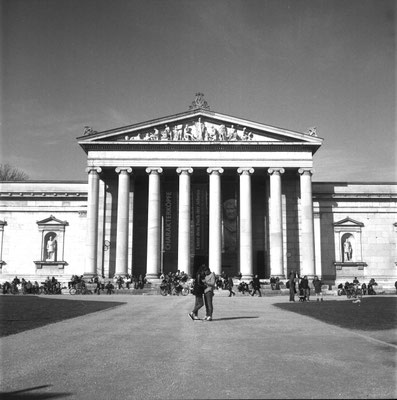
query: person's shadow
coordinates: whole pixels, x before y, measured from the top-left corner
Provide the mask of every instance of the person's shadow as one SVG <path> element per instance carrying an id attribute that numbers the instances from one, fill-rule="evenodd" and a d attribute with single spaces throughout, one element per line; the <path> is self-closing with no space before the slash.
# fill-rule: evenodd
<path id="1" fill-rule="evenodd" d="M 242 316 L 240 317 L 235 317 L 217 318 L 212 320 L 212 322 L 221 321 L 231 320 L 246 319 L 253 319 L 260 318 L 257 316 Z"/>

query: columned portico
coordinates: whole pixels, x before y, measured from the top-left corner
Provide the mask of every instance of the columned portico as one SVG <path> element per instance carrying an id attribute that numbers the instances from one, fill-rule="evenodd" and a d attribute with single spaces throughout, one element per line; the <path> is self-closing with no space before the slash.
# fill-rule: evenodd
<path id="1" fill-rule="evenodd" d="M 191 275 L 190 254 L 190 210 L 191 206 L 190 183 L 190 176 L 193 172 L 193 168 L 177 168 L 176 172 L 179 176 L 179 199 L 178 222 L 178 269 Z"/>
<path id="2" fill-rule="evenodd" d="M 149 187 L 148 210 L 147 244 L 147 267 L 146 278 L 158 278 L 160 273 L 161 247 L 161 209 L 160 175 L 163 171 L 163 169 L 158 167 L 153 168 L 146 168 L 146 173 L 149 174 Z"/>
<path id="3" fill-rule="evenodd" d="M 314 241 L 313 203 L 312 196 L 312 184 L 311 177 L 314 170 L 307 168 L 300 168 L 298 171 L 300 178 L 301 206 L 301 250 L 300 248 L 301 256 L 301 275 L 306 275 L 311 278 L 315 275 L 315 264 Z"/>
<path id="4" fill-rule="evenodd" d="M 118 180 L 118 193 L 117 216 L 117 232 L 116 255 L 116 275 L 120 275 L 125 276 L 128 272 L 128 242 L 129 224 L 129 206 L 130 184 L 130 174 L 132 173 L 132 169 L 128 167 L 117 167 L 115 170 L 119 177 Z"/>
<path id="5" fill-rule="evenodd" d="M 99 167 L 89 167 L 85 170 L 88 174 L 88 189 L 87 212 L 87 246 L 86 261 L 84 273 L 84 276 L 91 277 L 96 274 L 97 266 L 97 248 L 98 216 L 99 194 L 99 175 L 103 170 Z"/>
<path id="6" fill-rule="evenodd" d="M 281 184 L 281 176 L 286 171 L 282 168 L 269 168 L 268 173 L 270 176 L 270 190 L 269 213 L 269 236 L 270 258 L 270 274 L 276 277 L 284 278 L 283 267 L 283 246 L 282 213 Z"/>
<path id="7" fill-rule="evenodd" d="M 313 221 L 311 186 L 311 171 L 314 155 L 323 142 L 314 132 L 301 133 L 211 111 L 202 94 L 198 92 L 188 111 L 101 132 L 86 129 L 79 142 L 87 154 L 90 165 L 101 166 L 104 170 L 100 177 L 108 189 L 98 201 L 98 185 L 100 168 L 89 168 L 89 194 L 87 218 L 87 254 L 86 273 L 91 274 L 101 271 L 110 277 L 132 273 L 137 276 L 144 275 L 149 279 L 158 279 L 161 273 L 183 271 L 191 276 L 205 262 L 216 275 L 223 273 L 235 277 L 240 273 L 245 280 L 250 280 L 256 273 L 262 280 L 273 276 L 285 279 L 286 270 L 293 269 L 311 276 L 321 268 L 320 260 L 314 264 Z M 98 225 L 104 228 L 98 233 Z"/>
<path id="8" fill-rule="evenodd" d="M 221 175 L 224 171 L 223 168 L 208 168 L 207 172 L 209 175 L 209 245 L 209 267 L 213 273 L 220 275 L 221 274 L 222 254 L 222 236 L 221 213 Z"/>
<path id="9" fill-rule="evenodd" d="M 238 168 L 237 172 L 240 176 L 240 271 L 242 275 L 242 279 L 251 279 L 253 276 L 253 260 L 252 237 L 252 216 L 251 193 L 251 176 L 254 172 L 254 168 Z"/>

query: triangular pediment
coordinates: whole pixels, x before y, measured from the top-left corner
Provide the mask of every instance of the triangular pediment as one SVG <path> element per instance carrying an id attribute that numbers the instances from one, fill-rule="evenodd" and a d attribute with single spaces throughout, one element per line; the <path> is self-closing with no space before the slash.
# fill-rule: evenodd
<path id="1" fill-rule="evenodd" d="M 101 132 L 97 132 L 87 129 L 84 135 L 78 138 L 81 146 L 97 143 L 114 143 L 127 142 L 133 144 L 138 142 L 143 143 L 154 141 L 189 142 L 233 142 L 263 144 L 278 144 L 276 143 L 311 145 L 317 149 L 322 143 L 322 139 L 316 136 L 314 132 L 310 134 L 301 133 L 226 115 L 203 109 L 195 109 L 182 113 L 145 122 Z"/>
<path id="2" fill-rule="evenodd" d="M 342 227 L 362 227 L 365 225 L 362 223 L 357 221 L 350 218 L 351 217 L 347 217 L 343 219 L 332 224 L 335 226 Z"/>
<path id="3" fill-rule="evenodd" d="M 52 215 L 51 216 L 45 219 L 35 222 L 40 226 L 67 226 L 68 224 L 68 222 L 67 221 L 63 221 L 56 218 Z"/>

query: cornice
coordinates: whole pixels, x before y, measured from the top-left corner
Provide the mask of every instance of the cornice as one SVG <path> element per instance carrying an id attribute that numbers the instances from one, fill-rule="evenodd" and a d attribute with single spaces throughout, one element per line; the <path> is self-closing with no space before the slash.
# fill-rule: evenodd
<path id="1" fill-rule="evenodd" d="M 26 191 L 24 192 L 0 192 L 0 197 L 3 198 L 17 198 L 15 199 L 22 198 L 27 199 L 36 198 L 40 199 L 44 198 L 51 199 L 66 199 L 64 198 L 71 199 L 87 199 L 87 192 L 69 192 L 61 191 L 57 192 L 51 191 L 46 192 L 40 191 L 38 192 Z"/>
<path id="2" fill-rule="evenodd" d="M 219 142 L 176 142 L 162 141 L 155 142 L 153 141 L 141 143 L 135 142 L 132 143 L 128 142 L 84 142 L 80 143 L 85 152 L 92 151 L 127 151 L 131 152 L 146 151 L 161 151 L 166 152 L 171 151 L 200 152 L 215 152 L 219 151 L 230 152 L 273 152 L 277 151 L 284 152 L 295 152 L 310 151 L 313 155 L 320 145 L 313 143 L 279 142 L 229 142 L 225 143 Z"/>
<path id="3" fill-rule="evenodd" d="M 384 200 L 394 199 L 397 200 L 397 193 L 393 194 L 387 193 L 365 193 L 367 194 L 359 193 L 317 193 L 313 192 L 313 199 L 348 199 L 355 200 L 359 199 L 366 200 L 371 200 L 375 199 Z"/>

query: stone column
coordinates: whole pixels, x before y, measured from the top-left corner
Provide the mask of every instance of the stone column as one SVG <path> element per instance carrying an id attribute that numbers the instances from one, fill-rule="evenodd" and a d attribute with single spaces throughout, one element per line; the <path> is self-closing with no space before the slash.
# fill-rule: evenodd
<path id="1" fill-rule="evenodd" d="M 314 221 L 314 238 L 315 260 L 315 275 L 317 275 L 320 279 L 322 276 L 321 252 L 321 216 L 319 212 L 315 212 L 313 217 Z"/>
<path id="2" fill-rule="evenodd" d="M 129 206 L 130 184 L 130 175 L 133 170 L 129 167 L 119 167 L 114 170 L 119 174 L 118 183 L 118 193 L 117 216 L 117 226 L 116 249 L 116 263 L 115 274 L 123 276 L 127 275 L 128 271 L 128 244 L 129 222 Z"/>
<path id="3" fill-rule="evenodd" d="M 154 279 L 159 278 L 161 261 L 161 206 L 160 175 L 163 171 L 163 169 L 158 167 L 152 168 L 153 167 L 145 169 L 149 176 L 149 185 L 148 208 L 148 218 L 147 241 L 147 266 L 146 277 L 149 279 Z"/>
<path id="4" fill-rule="evenodd" d="M 307 275 L 309 279 L 315 275 L 314 237 L 313 209 L 312 188 L 312 183 L 311 178 L 313 170 L 309 168 L 302 168 L 297 171 L 300 175 L 301 207 L 301 246 L 300 250 L 302 263 L 300 271 L 300 275 Z"/>
<path id="5" fill-rule="evenodd" d="M 208 168 L 207 172 L 209 175 L 209 265 L 208 265 L 212 272 L 218 275 L 221 275 L 222 255 L 222 236 L 221 213 L 221 175 L 224 171 L 223 168 Z"/>
<path id="6" fill-rule="evenodd" d="M 242 279 L 252 279 L 253 275 L 253 260 L 252 237 L 252 216 L 251 193 L 251 176 L 254 172 L 254 168 L 238 168 L 237 172 L 240 176 L 240 230 L 240 270 L 242 275 Z"/>
<path id="7" fill-rule="evenodd" d="M 281 186 L 281 175 L 286 171 L 282 168 L 269 168 L 268 173 L 270 176 L 270 189 L 269 212 L 269 237 L 270 259 L 270 274 L 275 277 L 284 278 L 283 267 L 283 243 L 282 220 L 282 209 Z"/>
<path id="8" fill-rule="evenodd" d="M 193 172 L 193 168 L 177 168 L 176 172 L 179 176 L 179 199 L 178 222 L 178 269 L 190 275 L 192 274 L 190 263 L 190 211 L 191 206 L 190 183 L 190 176 Z"/>
<path id="9" fill-rule="evenodd" d="M 97 268 L 97 252 L 98 244 L 97 240 L 98 228 L 98 215 L 99 193 L 99 174 L 103 170 L 99 167 L 89 167 L 85 170 L 88 174 L 88 188 L 87 211 L 87 229 L 86 262 L 84 272 L 84 276 L 88 278 L 92 277 L 96 274 Z"/>

